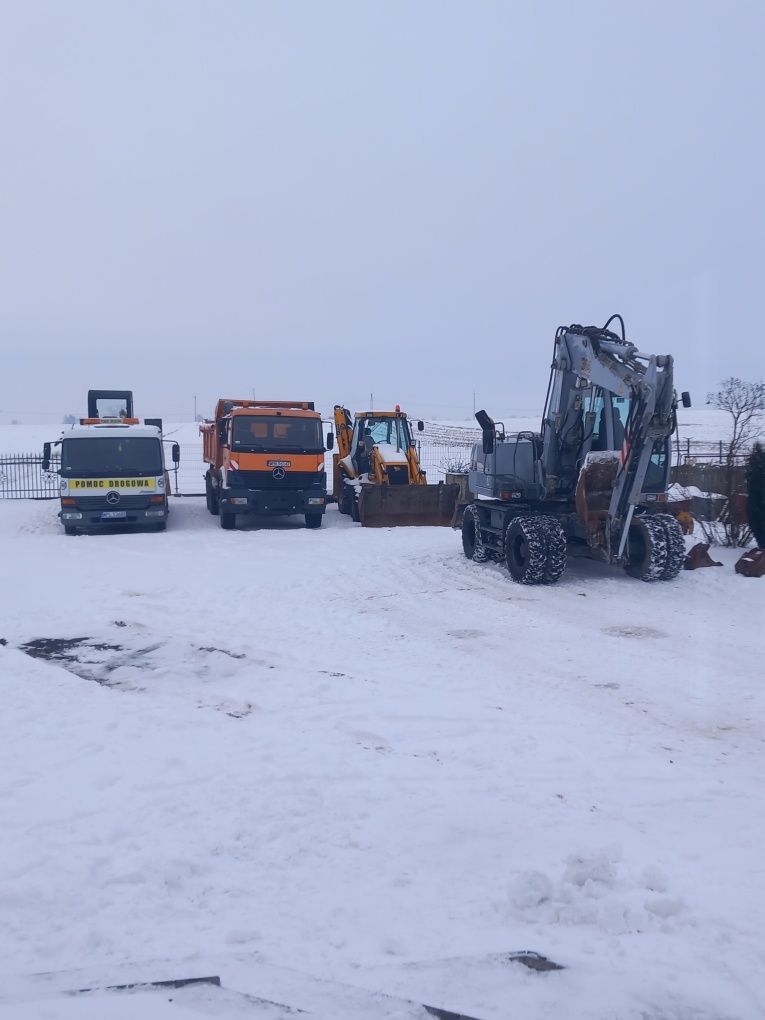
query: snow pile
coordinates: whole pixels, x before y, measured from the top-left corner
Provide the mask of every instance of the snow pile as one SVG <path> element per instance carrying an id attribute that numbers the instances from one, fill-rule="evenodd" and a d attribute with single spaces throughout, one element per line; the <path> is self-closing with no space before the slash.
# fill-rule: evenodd
<path id="1" fill-rule="evenodd" d="M 300 1007 L 310 976 L 443 1006 L 486 1020 L 520 1016 L 574 1020 L 660 1018 L 760 1020 L 765 1009 L 765 904 L 756 894 L 762 854 L 762 730 L 765 713 L 759 634 L 765 608 L 765 586 L 734 575 L 730 551 L 715 551 L 726 567 L 683 574 L 671 583 L 647 585 L 594 563 L 573 562 L 559 585 L 535 589 L 513 585 L 502 567 L 469 563 L 450 528 L 361 529 L 331 508 L 320 532 L 286 519 L 223 532 L 199 500 L 176 500 L 167 533 L 63 537 L 52 505 L 1 501 L 0 712 L 0 1001 L 22 974 L 89 968 L 81 987 L 151 971 L 151 978 L 230 973 L 229 986 Z M 331 987 L 316 1016 L 366 1015 L 349 990 Z M 528 948 L 566 968 L 537 974 L 505 955 Z M 242 1001 L 193 1002 L 201 1015 L 246 1016 Z M 2 1019 L 37 1016 L 7 1003 Z"/>

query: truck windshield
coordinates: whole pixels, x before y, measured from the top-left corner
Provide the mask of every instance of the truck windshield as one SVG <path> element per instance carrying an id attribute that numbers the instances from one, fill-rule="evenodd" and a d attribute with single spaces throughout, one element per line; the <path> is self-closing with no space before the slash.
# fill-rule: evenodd
<path id="1" fill-rule="evenodd" d="M 62 444 L 61 463 L 61 475 L 65 477 L 136 476 L 157 476 L 163 473 L 161 448 L 159 439 L 151 437 L 113 437 L 100 436 L 64 440 Z"/>
<path id="2" fill-rule="evenodd" d="M 233 448 L 244 451 L 311 453 L 324 453 L 324 441 L 321 423 L 318 419 L 298 417 L 249 415 L 235 415 L 233 421 Z"/>

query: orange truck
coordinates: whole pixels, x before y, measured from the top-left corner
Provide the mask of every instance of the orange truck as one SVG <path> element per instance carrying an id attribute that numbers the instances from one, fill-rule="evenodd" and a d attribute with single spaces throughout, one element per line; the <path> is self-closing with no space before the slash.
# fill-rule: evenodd
<path id="1" fill-rule="evenodd" d="M 234 529 L 237 515 L 304 515 L 307 528 L 321 527 L 328 499 L 325 465 L 325 449 L 332 449 L 335 437 L 330 433 L 325 447 L 322 419 L 311 402 L 245 400 L 220 398 L 217 403 L 214 418 L 199 425 L 203 441 L 203 458 L 207 465 L 205 477 L 207 506 L 210 513 L 218 517 L 222 529 Z"/>

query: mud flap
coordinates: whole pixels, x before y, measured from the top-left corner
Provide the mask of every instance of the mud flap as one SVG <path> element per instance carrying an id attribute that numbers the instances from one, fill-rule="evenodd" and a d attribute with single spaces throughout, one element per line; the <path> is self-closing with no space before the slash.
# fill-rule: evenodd
<path id="1" fill-rule="evenodd" d="M 440 483 L 433 485 L 362 485 L 359 497 L 359 518 L 363 527 L 416 526 L 452 526 L 459 494 L 459 484 Z"/>

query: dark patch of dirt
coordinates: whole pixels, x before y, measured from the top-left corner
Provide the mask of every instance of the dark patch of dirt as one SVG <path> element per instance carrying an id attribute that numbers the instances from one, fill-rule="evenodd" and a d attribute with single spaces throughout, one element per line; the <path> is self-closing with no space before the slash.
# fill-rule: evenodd
<path id="1" fill-rule="evenodd" d="M 198 646 L 198 650 L 209 653 L 213 653 L 217 652 L 228 656 L 234 659 L 240 660 L 246 658 L 245 653 L 234 653 L 225 649 L 214 647 L 216 646 Z"/>

